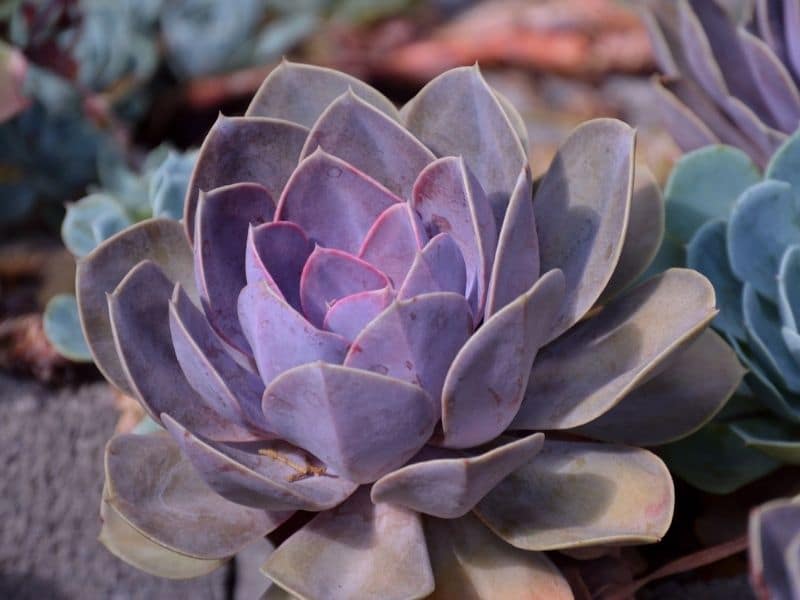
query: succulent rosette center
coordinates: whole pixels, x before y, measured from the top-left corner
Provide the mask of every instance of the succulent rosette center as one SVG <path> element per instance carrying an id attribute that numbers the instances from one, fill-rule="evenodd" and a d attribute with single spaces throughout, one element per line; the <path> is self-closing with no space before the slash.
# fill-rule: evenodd
<path id="1" fill-rule="evenodd" d="M 431 82 L 401 111 L 365 83 L 327 69 L 284 63 L 267 78 L 244 117 L 218 119 L 201 149 L 188 191 L 184 223 L 154 219 L 118 234 L 80 262 L 78 282 L 82 321 L 97 364 L 112 383 L 135 396 L 166 431 L 145 436 L 119 435 L 107 446 L 104 542 L 114 553 L 150 572 L 175 578 L 203 574 L 284 523 L 296 510 L 318 513 L 273 551 L 262 570 L 283 591 L 300 598 L 517 597 L 532 590 L 542 598 L 571 597 L 569 585 L 543 551 L 599 544 L 649 542 L 658 540 L 672 520 L 673 488 L 668 472 L 656 455 L 630 445 L 656 445 L 688 434 L 712 417 L 738 383 L 742 373 L 731 351 L 706 327 L 715 314 L 713 289 L 701 275 L 677 268 L 626 291 L 646 267 L 660 243 L 664 210 L 656 187 L 642 174 L 634 186 L 633 130 L 608 118 L 586 123 L 565 142 L 534 194 L 523 123 L 509 102 L 488 86 L 477 67 L 451 70 Z"/>

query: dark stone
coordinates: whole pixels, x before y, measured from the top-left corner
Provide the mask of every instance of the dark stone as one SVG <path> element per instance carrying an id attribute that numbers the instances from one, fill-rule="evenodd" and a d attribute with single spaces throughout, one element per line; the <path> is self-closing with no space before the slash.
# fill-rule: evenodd
<path id="1" fill-rule="evenodd" d="M 103 479 L 103 449 L 113 430 L 118 415 L 113 405 L 112 392 L 106 384 L 93 384 L 74 390 L 51 391 L 35 383 L 0 375 L 0 598 L 18 600 L 126 599 L 177 600 L 186 598 L 223 600 L 228 596 L 226 567 L 202 578 L 185 581 L 164 580 L 140 572 L 112 556 L 97 540 L 100 529 L 99 505 Z"/>

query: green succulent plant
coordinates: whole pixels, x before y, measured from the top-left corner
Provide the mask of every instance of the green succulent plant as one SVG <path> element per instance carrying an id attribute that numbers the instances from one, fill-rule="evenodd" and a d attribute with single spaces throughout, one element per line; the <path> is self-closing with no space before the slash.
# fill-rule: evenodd
<path id="1" fill-rule="evenodd" d="M 798 131 L 774 154 L 763 174 L 754 162 L 740 150 L 726 146 L 710 146 L 685 155 L 676 165 L 666 187 L 666 236 L 660 256 L 668 263 L 685 264 L 707 276 L 716 289 L 720 312 L 712 325 L 727 338 L 748 370 L 743 387 L 713 423 L 695 435 L 666 449 L 669 466 L 699 488 L 724 493 L 756 479 L 783 463 L 800 464 L 800 335 L 798 328 L 800 309 L 800 136 Z"/>
<path id="2" fill-rule="evenodd" d="M 77 259 L 86 255 L 108 238 L 142 220 L 153 218 L 179 219 L 183 212 L 183 203 L 196 152 L 177 153 L 164 145 L 150 152 L 139 172 L 132 171 L 112 149 L 100 155 L 98 170 L 100 178 L 100 186 L 91 190 L 90 194 L 68 206 L 61 228 L 62 238 L 66 246 Z M 54 348 L 62 355 L 76 362 L 90 362 L 91 356 L 80 327 L 75 296 L 71 294 L 59 294 L 49 301 L 44 313 L 44 331 Z"/>
<path id="3" fill-rule="evenodd" d="M 742 370 L 732 350 L 707 325 L 716 314 L 714 288 L 696 271 L 674 268 L 626 291 L 654 255 L 663 230 L 663 205 L 646 174 L 634 175 L 634 130 L 618 120 L 602 119 L 583 124 L 565 141 L 534 194 L 521 119 L 512 105 L 488 86 L 477 67 L 456 68 L 433 80 L 400 111 L 376 89 L 337 71 L 284 62 L 269 75 L 243 117 L 219 117 L 200 150 L 186 196 L 183 221 L 150 218 L 107 239 L 79 262 L 76 284 L 80 318 L 94 360 L 109 382 L 138 399 L 161 431 L 115 436 L 106 447 L 101 540 L 112 553 L 146 572 L 178 579 L 212 572 L 246 545 L 282 527 L 281 543 L 262 567 L 275 598 L 571 598 L 571 589 L 546 552 L 588 546 L 655 542 L 671 522 L 675 494 L 670 474 L 656 455 L 637 446 L 661 445 L 698 429 L 716 413 L 741 380 Z M 297 510 L 313 518 L 289 519 Z"/>
<path id="4" fill-rule="evenodd" d="M 654 80 L 655 97 L 668 129 L 684 152 L 719 143 L 736 147 L 746 152 L 755 163 L 763 167 L 775 151 L 797 127 L 800 120 L 800 5 L 797 0 L 643 0 L 644 14 L 656 60 L 663 76 Z"/>

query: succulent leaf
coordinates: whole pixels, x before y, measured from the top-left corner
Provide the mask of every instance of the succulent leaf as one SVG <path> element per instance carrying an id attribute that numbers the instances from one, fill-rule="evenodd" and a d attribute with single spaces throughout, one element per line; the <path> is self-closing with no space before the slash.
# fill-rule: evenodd
<path id="1" fill-rule="evenodd" d="M 735 148 L 726 146 L 709 146 L 685 155 L 678 161 L 670 176 L 665 189 L 667 235 L 684 244 L 688 243 L 703 224 L 712 219 L 727 219 L 738 197 L 747 189 L 760 181 L 759 170 L 744 153 Z M 708 173 L 714 173 L 714 177 L 709 177 Z"/>
<path id="2" fill-rule="evenodd" d="M 106 501 L 126 523 L 154 543 L 185 556 L 205 560 L 223 560 L 231 557 L 244 546 L 275 529 L 290 515 L 285 512 L 272 512 L 243 506 L 224 499 L 209 488 L 186 459 L 182 457 L 179 448 L 168 434 L 162 432 L 146 435 L 125 434 L 116 436 L 107 444 L 105 459 L 106 483 Z"/>
<path id="3" fill-rule="evenodd" d="M 442 410 L 443 445 L 452 448 L 461 448 L 483 444 L 496 437 L 511 424 L 522 404 L 534 359 L 551 334 L 564 298 L 564 277 L 561 271 L 553 270 L 544 274 L 529 290 L 489 318 L 458 352 L 447 374 L 442 395 Z"/>
<path id="4" fill-rule="evenodd" d="M 442 450 L 436 453 L 423 451 L 419 456 L 420 462 L 414 462 L 379 479 L 372 487 L 371 496 L 374 503 L 386 502 L 443 519 L 455 519 L 463 516 L 474 508 L 475 504 L 507 476 L 532 459 L 541 449 L 544 442 L 544 434 L 537 433 L 518 440 L 509 439 L 497 447 L 476 455 L 470 455 L 454 451 L 444 456 Z"/>
<path id="5" fill-rule="evenodd" d="M 398 299 L 407 299 L 421 294 L 440 291 L 466 294 L 467 286 L 467 269 L 463 254 L 452 235 L 443 232 L 433 236 L 429 243 L 417 254 L 406 278 L 398 292 Z"/>
<path id="6" fill-rule="evenodd" d="M 257 117 L 224 117 L 220 116 L 209 132 L 200 150 L 190 182 L 184 208 L 184 226 L 191 242 L 195 232 L 195 218 L 200 192 L 240 182 L 251 182 L 263 185 L 273 199 L 279 198 L 287 181 L 294 170 L 308 131 L 305 127 L 284 121 Z M 262 160 L 266 156 L 274 157 L 270 160 Z"/>
<path id="7" fill-rule="evenodd" d="M 334 100 L 350 90 L 360 98 L 395 120 L 400 118 L 393 104 L 379 92 L 370 86 L 353 77 L 334 70 L 318 66 L 295 63 L 283 60 L 279 66 L 272 70 L 252 99 L 246 113 L 247 117 L 266 117 L 290 121 L 308 128 L 312 127 L 323 112 Z"/>
<path id="8" fill-rule="evenodd" d="M 595 439 L 638 446 L 653 446 L 668 443 L 698 429 L 716 415 L 741 382 L 744 371 L 732 349 L 713 331 L 707 330 L 683 352 L 678 355 L 664 370 L 638 386 L 611 409 L 593 421 L 578 428 L 578 433 Z M 668 416 L 663 413 L 666 404 L 673 404 L 681 408 Z"/>
<path id="9" fill-rule="evenodd" d="M 337 581 L 336 597 L 344 598 L 362 598 L 366 600 L 402 600 L 427 597 L 434 590 L 434 582 L 420 516 L 406 509 L 386 504 L 372 504 L 367 488 L 362 488 L 337 509 L 320 514 L 275 550 L 261 569 L 264 574 L 284 589 L 302 598 L 319 598 L 331 595 L 331 582 Z"/>
<path id="10" fill-rule="evenodd" d="M 302 160 L 287 185 L 279 202 L 276 220 L 290 221 L 301 227 L 311 240 L 326 247 L 339 249 L 353 254 L 357 253 L 372 225 L 381 213 L 395 204 L 400 203 L 401 199 L 353 166 L 321 150 L 317 150 L 310 156 Z"/>
<path id="11" fill-rule="evenodd" d="M 668 471 L 660 459 L 648 451 L 624 446 L 547 440 L 539 453 L 526 465 L 518 469 L 501 482 L 478 503 L 475 514 L 498 536 L 518 548 L 536 551 L 571 548 L 610 543 L 638 543 L 658 540 L 665 534 L 671 520 L 674 504 L 674 490 Z"/>
<path id="12" fill-rule="evenodd" d="M 436 587 L 429 600 L 447 600 L 454 598 L 528 597 L 532 600 L 572 600 L 573 594 L 567 581 L 555 566 L 543 553 L 524 551 L 505 543 L 488 529 L 472 513 L 456 520 L 424 519 L 426 539 L 430 548 L 430 557 L 436 581 Z"/>
<path id="13" fill-rule="evenodd" d="M 43 325 L 46 336 L 60 354 L 72 360 L 84 362 L 91 360 L 91 353 L 86 343 L 81 329 L 77 303 L 74 296 L 67 294 L 58 294 L 49 300 L 43 315 Z"/>
<path id="14" fill-rule="evenodd" d="M 309 156 L 319 147 L 345 161 L 382 184 L 400 198 L 408 199 L 418 173 L 435 158 L 433 154 L 397 122 L 356 95 L 352 90 L 348 90 L 328 106 L 311 129 L 301 154 L 302 159 Z"/>
<path id="15" fill-rule="evenodd" d="M 317 362 L 285 371 L 269 385 L 264 395 L 263 409 L 271 429 L 282 438 L 312 453 L 333 469 L 334 473 L 358 483 L 369 483 L 407 462 L 427 441 L 439 416 L 430 397 L 420 388 L 397 379 L 362 370 Z"/>
<path id="16" fill-rule="evenodd" d="M 551 339 L 560 335 L 577 322 L 596 301 L 609 281 L 620 256 L 628 220 L 633 180 L 634 131 L 624 123 L 611 119 L 597 119 L 579 126 L 562 145 L 537 188 L 534 203 L 542 273 L 557 267 L 563 271 L 566 282 L 566 295 L 563 310 Z"/>
<path id="17" fill-rule="evenodd" d="M 638 385 L 657 373 L 670 359 L 688 347 L 716 314 L 714 291 L 707 280 L 695 272 L 683 269 L 672 269 L 647 281 L 607 305 L 596 315 L 582 322 L 542 350 L 534 363 L 523 402 L 513 424 L 514 429 L 540 430 L 572 428 L 586 424 L 607 412 Z"/>
<path id="18" fill-rule="evenodd" d="M 156 219 L 143 222 L 127 229 L 107 240 L 77 263 L 76 292 L 82 328 L 88 345 L 97 366 L 107 379 L 117 387 L 129 394 L 133 393 L 117 353 L 111 327 L 106 298 L 117 286 L 130 269 L 144 260 L 153 260 L 163 268 L 167 277 L 182 284 L 191 297 L 194 293 L 194 280 L 191 251 L 181 226 L 177 221 Z"/>

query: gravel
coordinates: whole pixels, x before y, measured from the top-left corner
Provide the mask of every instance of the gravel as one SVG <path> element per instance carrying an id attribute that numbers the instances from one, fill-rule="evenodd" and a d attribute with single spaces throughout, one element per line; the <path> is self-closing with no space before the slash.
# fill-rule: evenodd
<path id="1" fill-rule="evenodd" d="M 105 384 L 94 384 L 71 390 L 52 391 L 32 382 L 0 375 L 0 598 L 11 600 L 131 599 L 156 600 L 205 599 L 226 600 L 234 587 L 228 584 L 229 572 L 226 567 L 202 578 L 186 581 L 163 580 L 141 573 L 112 556 L 97 540 L 101 525 L 98 512 L 103 476 L 103 449 L 114 428 L 117 417 L 110 388 Z"/>

